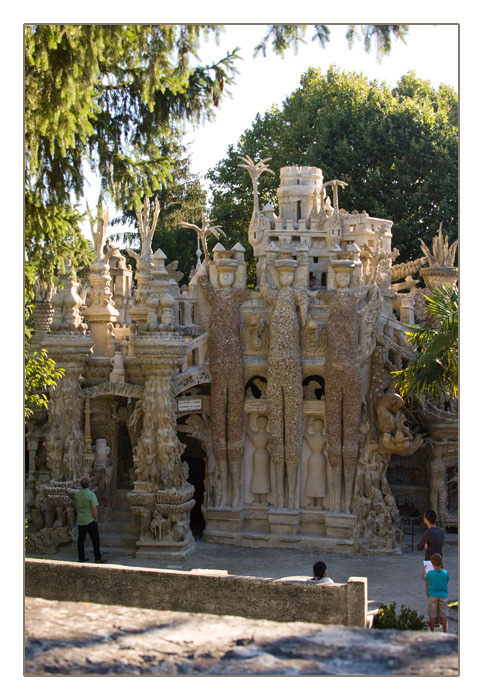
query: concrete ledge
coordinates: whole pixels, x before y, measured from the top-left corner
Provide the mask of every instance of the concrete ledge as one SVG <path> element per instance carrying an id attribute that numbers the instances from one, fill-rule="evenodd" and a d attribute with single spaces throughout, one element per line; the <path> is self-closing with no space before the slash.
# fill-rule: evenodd
<path id="1" fill-rule="evenodd" d="M 367 615 L 367 578 L 349 578 L 347 584 L 317 585 L 301 582 L 226 575 L 220 572 L 191 572 L 113 565 L 82 564 L 30 558 L 25 561 L 25 595 L 30 597 L 77 602 L 86 602 L 163 610 L 229 615 L 285 622 L 299 621 L 326 624 L 365 627 Z"/>

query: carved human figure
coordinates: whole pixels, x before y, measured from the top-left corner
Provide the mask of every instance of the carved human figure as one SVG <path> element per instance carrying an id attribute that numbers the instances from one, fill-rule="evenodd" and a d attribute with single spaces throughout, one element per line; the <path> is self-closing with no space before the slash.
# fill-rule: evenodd
<path id="1" fill-rule="evenodd" d="M 140 509 L 141 510 L 140 514 L 141 518 L 140 536 L 140 540 L 149 539 L 151 535 L 151 528 L 152 514 L 149 508 L 145 506 L 141 506 Z"/>
<path id="2" fill-rule="evenodd" d="M 244 417 L 243 410 L 245 380 L 242 349 L 239 306 L 250 297 L 250 291 L 244 288 L 233 288 L 238 261 L 222 259 L 213 264 L 219 275 L 220 289 L 215 289 L 207 277 L 207 265 L 203 265 L 199 280 L 200 287 L 211 305 L 209 349 L 210 357 L 210 371 L 212 380 L 210 402 L 214 454 L 218 464 L 221 486 L 221 505 L 228 505 L 228 476 L 231 476 L 232 492 L 231 504 L 235 507 L 241 505 L 241 469 L 243 454 Z"/>
<path id="3" fill-rule="evenodd" d="M 65 441 L 64 450 L 64 457 L 63 461 L 64 471 L 64 479 L 68 481 L 73 480 L 78 477 L 82 464 L 84 449 L 84 441 L 82 432 L 75 428 L 71 428 L 71 430 Z"/>
<path id="4" fill-rule="evenodd" d="M 275 508 L 280 509 L 285 507 L 285 479 L 287 479 L 288 494 L 287 503 L 290 510 L 295 508 L 296 487 L 302 444 L 303 416 L 303 395 L 300 353 L 300 328 L 297 308 L 300 309 L 302 324 L 306 321 L 308 303 L 307 288 L 293 287 L 297 263 L 294 259 L 282 259 L 274 261 L 275 268 L 278 273 L 278 287 L 267 281 L 267 267 L 263 265 L 260 283 L 260 291 L 263 296 L 273 307 L 270 323 L 270 340 L 268 358 L 267 395 L 270 430 L 269 450 L 273 461 L 275 473 Z"/>
<path id="5" fill-rule="evenodd" d="M 308 423 L 305 433 L 305 438 L 311 450 L 311 454 L 307 462 L 307 476 L 305 490 L 305 494 L 309 499 L 309 507 L 321 507 L 323 498 L 327 495 L 327 460 L 323 452 L 327 439 L 323 432 L 323 422 L 321 418 L 316 418 Z"/>
<path id="6" fill-rule="evenodd" d="M 255 448 L 253 455 L 253 468 L 250 486 L 250 492 L 255 494 L 255 503 L 266 504 L 266 495 L 271 492 L 270 473 L 270 455 L 267 449 L 270 437 L 268 430 L 268 420 L 266 416 L 262 415 L 257 415 L 254 421 L 251 415 L 247 427 L 247 433 Z"/>
<path id="7" fill-rule="evenodd" d="M 421 435 L 413 436 L 405 421 L 404 413 L 402 411 L 404 404 L 402 397 L 394 393 L 388 392 L 382 396 L 377 405 L 377 416 L 378 426 L 381 436 L 379 443 L 381 448 L 387 453 L 403 456 L 409 456 L 415 452 L 423 443 L 423 439 Z"/>
<path id="8" fill-rule="evenodd" d="M 330 508 L 332 512 L 350 512 L 358 456 L 359 432 L 362 398 L 362 383 L 359 358 L 359 331 L 358 304 L 366 293 L 349 289 L 353 261 L 338 261 L 332 264 L 337 289 L 319 290 L 318 295 L 330 308 L 330 313 L 326 328 L 327 350 L 325 380 L 327 432 L 328 438 L 329 480 Z"/>

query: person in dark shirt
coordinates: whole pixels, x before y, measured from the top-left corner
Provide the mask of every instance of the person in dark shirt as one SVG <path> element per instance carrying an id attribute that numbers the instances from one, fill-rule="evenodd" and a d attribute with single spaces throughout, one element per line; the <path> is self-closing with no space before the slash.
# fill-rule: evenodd
<path id="1" fill-rule="evenodd" d="M 424 522 L 428 529 L 424 532 L 416 546 L 418 551 L 424 551 L 425 553 L 422 570 L 422 577 L 425 581 L 427 598 L 429 595 L 428 581 L 425 577 L 426 573 L 434 568 L 430 558 L 435 554 L 442 555 L 443 546 L 445 537 L 444 529 L 436 525 L 436 514 L 434 510 L 429 509 L 425 511 L 423 516 Z"/>
<path id="2" fill-rule="evenodd" d="M 430 563 L 431 556 L 436 553 L 442 555 L 442 550 L 444 542 L 445 534 L 443 529 L 436 525 L 436 513 L 432 510 L 426 510 L 424 513 L 424 522 L 428 529 L 423 534 L 417 544 L 417 550 L 420 551 L 424 550 L 425 552 L 424 561 Z"/>

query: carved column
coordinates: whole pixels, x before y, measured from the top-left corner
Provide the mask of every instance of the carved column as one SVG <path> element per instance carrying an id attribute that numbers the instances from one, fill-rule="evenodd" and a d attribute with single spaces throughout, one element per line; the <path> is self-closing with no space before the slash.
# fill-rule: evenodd
<path id="1" fill-rule="evenodd" d="M 414 300 L 408 295 L 401 295 L 400 318 L 401 322 L 407 325 L 414 325 L 415 321 L 414 310 Z"/>
<path id="2" fill-rule="evenodd" d="M 128 501 L 133 512 L 140 517 L 141 529 L 136 556 L 143 558 L 183 558 L 194 549 L 194 542 L 190 527 L 190 512 L 195 502 L 192 497 L 195 488 L 187 482 L 188 468 L 181 458 L 183 447 L 177 436 L 172 377 L 184 357 L 184 339 L 176 333 L 147 333 L 134 336 L 133 340 L 137 362 L 141 365 L 146 377 L 142 401 L 144 414 L 143 430 L 138 442 L 135 455 L 136 477 L 134 488 L 128 495 Z"/>
<path id="3" fill-rule="evenodd" d="M 42 546 L 48 547 L 46 551 L 55 550 L 56 546 L 72 541 L 75 521 L 73 505 L 73 489 L 78 488 L 83 463 L 84 445 L 83 418 L 83 394 L 81 383 L 85 365 L 92 348 L 92 340 L 86 329 L 79 312 L 82 301 L 77 294 L 77 284 L 74 273 L 67 262 L 65 273 L 60 275 L 60 283 L 52 300 L 54 311 L 49 333 L 45 333 L 42 343 L 51 358 L 55 361 L 56 369 L 62 368 L 65 374 L 50 391 L 47 431 L 45 442 L 47 468 L 50 479 L 45 485 L 36 505 L 37 510 L 43 512 Z M 35 546 L 34 537 L 30 545 Z"/>

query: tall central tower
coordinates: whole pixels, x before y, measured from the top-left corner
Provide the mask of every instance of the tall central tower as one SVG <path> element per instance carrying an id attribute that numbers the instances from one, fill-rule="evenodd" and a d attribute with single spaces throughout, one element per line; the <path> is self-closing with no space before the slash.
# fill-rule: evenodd
<path id="1" fill-rule="evenodd" d="M 310 218 L 315 204 L 318 212 L 320 206 L 323 189 L 323 173 L 320 168 L 312 166 L 288 166 L 280 169 L 280 185 L 277 191 L 279 206 L 279 217 L 285 223 L 290 220 L 294 222 L 294 228 L 298 228 L 298 222 L 302 220 L 306 221 Z"/>

